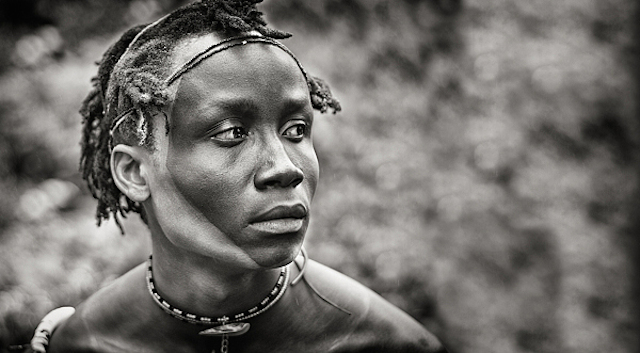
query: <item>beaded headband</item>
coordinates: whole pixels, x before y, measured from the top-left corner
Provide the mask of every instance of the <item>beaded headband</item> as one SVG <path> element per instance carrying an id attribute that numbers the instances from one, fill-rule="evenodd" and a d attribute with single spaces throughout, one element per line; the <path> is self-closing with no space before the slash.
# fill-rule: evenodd
<path id="1" fill-rule="evenodd" d="M 281 43 L 271 38 L 263 36 L 259 34 L 250 34 L 246 35 L 230 37 L 212 45 L 197 54 L 191 59 L 182 65 L 165 80 L 166 87 L 172 85 L 177 79 L 190 70 L 198 65 L 203 61 L 212 56 L 225 50 L 238 46 L 243 46 L 250 43 L 259 43 L 276 46 L 288 54 L 294 60 L 301 71 L 308 85 L 310 86 L 308 74 L 296 56 L 285 46 Z M 113 134 L 117 129 L 132 113 L 138 110 L 134 108 L 130 108 L 117 116 L 111 126 L 109 133 L 109 149 L 112 150 Z M 146 27 L 136 35 L 125 51 L 121 58 L 127 54 L 134 43 L 141 35 L 144 32 L 164 19 L 164 17 Z M 141 112 L 137 111 L 141 119 L 140 125 L 143 126 L 142 122 L 144 118 Z"/>

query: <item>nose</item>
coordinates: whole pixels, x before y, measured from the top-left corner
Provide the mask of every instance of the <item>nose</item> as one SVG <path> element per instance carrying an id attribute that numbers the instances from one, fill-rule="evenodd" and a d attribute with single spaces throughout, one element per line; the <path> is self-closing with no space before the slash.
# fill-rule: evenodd
<path id="1" fill-rule="evenodd" d="M 269 148 L 263 148 L 260 155 L 259 166 L 254 180 L 256 188 L 260 190 L 265 190 L 269 188 L 280 188 L 295 187 L 303 181 L 304 177 L 303 171 L 294 164 L 280 139 L 275 139 L 266 144 Z"/>

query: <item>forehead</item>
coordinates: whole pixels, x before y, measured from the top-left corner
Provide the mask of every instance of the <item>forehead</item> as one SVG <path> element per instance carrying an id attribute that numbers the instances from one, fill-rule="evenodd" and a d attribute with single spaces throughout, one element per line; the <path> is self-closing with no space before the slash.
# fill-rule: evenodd
<path id="1" fill-rule="evenodd" d="M 213 55 L 186 72 L 174 83 L 175 95 L 172 115 L 182 112 L 181 116 L 187 119 L 195 112 L 209 109 L 233 101 L 244 101 L 250 103 L 268 99 L 274 109 L 279 105 L 294 101 L 310 105 L 309 93 L 305 77 L 295 60 L 286 52 L 275 46 L 262 43 L 249 43 L 245 45 L 233 47 Z M 173 69 L 177 69 L 196 55 L 222 39 L 214 34 L 185 40 L 176 47 Z"/>
<path id="2" fill-rule="evenodd" d="M 189 76 L 188 72 L 193 70 L 200 71 L 197 68 L 207 62 L 214 61 L 220 69 L 228 69 L 240 74 L 244 72 L 249 72 L 254 69 L 265 70 L 280 68 L 287 65 L 287 69 L 292 71 L 304 78 L 303 71 L 298 62 L 290 54 L 274 45 L 261 42 L 256 43 L 246 42 L 246 44 L 232 47 L 213 54 L 205 59 L 194 67 L 188 70 L 183 76 Z M 227 38 L 216 33 L 209 33 L 190 37 L 181 40 L 175 47 L 170 60 L 171 72 L 175 72 L 182 68 L 185 64 L 213 47 L 217 47 L 221 42 Z M 254 34 L 253 31 L 247 34 Z"/>

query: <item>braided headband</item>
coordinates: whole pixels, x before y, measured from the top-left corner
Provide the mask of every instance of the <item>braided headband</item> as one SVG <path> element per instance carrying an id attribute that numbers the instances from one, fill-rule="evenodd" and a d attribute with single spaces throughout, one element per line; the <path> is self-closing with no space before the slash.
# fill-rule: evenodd
<path id="1" fill-rule="evenodd" d="M 263 36 L 259 34 L 249 34 L 246 35 L 230 37 L 210 46 L 197 54 L 191 59 L 182 65 L 172 74 L 165 80 L 166 86 L 170 86 L 181 76 L 198 65 L 206 59 L 225 50 L 238 46 L 243 46 L 250 43 L 259 43 L 276 46 L 288 54 L 297 64 L 306 80 L 310 86 L 308 74 L 294 54 L 285 46 L 279 42 L 271 38 Z M 109 140 L 109 149 L 112 150 L 112 146 L 113 134 L 123 121 L 125 121 L 132 113 L 138 111 L 134 108 L 130 108 L 117 116 L 111 126 Z M 122 56 L 123 58 L 140 35 L 150 27 L 160 22 L 163 18 L 143 29 L 132 41 Z"/>
<path id="2" fill-rule="evenodd" d="M 167 86 L 172 84 L 175 80 L 185 73 L 199 64 L 204 60 L 220 52 L 236 46 L 242 46 L 251 43 L 260 43 L 269 44 L 277 47 L 284 51 L 292 57 L 302 72 L 306 80 L 308 81 L 308 77 L 306 72 L 300 62 L 288 48 L 279 42 L 271 38 L 263 36 L 259 34 L 249 34 L 247 35 L 231 37 L 223 40 L 203 50 L 182 66 L 166 79 Z"/>

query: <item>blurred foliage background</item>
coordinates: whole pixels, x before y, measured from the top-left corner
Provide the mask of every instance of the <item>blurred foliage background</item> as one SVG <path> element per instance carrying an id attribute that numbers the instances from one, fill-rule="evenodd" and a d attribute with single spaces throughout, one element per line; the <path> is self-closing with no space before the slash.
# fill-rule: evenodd
<path id="1" fill-rule="evenodd" d="M 463 0 L 273 0 L 261 6 L 273 26 L 296 34 L 286 42 L 311 72 L 329 81 L 345 110 L 336 116 L 318 117 L 314 135 L 322 171 L 306 245 L 311 257 L 354 277 L 411 314 L 441 338 L 452 352 L 635 352 L 639 351 L 637 311 L 638 235 L 640 228 L 638 81 L 637 4 L 629 0 Z M 127 235 L 123 237 L 112 222 L 97 229 L 93 216 L 95 205 L 78 174 L 80 118 L 77 112 L 103 51 L 128 27 L 153 20 L 186 1 L 172 0 L 0 0 L 0 352 L 8 345 L 27 342 L 42 315 L 59 305 L 75 305 L 100 287 L 145 259 L 149 251 L 147 230 L 135 216 L 125 222 Z"/>

